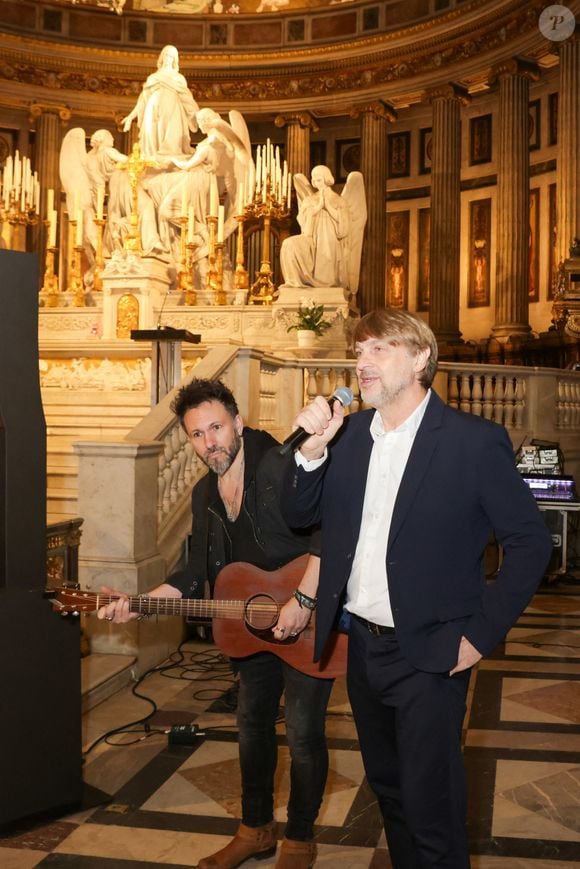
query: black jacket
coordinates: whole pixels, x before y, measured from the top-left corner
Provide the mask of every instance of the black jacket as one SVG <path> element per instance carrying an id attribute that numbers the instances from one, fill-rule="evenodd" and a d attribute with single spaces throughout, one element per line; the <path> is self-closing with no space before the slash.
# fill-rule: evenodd
<path id="1" fill-rule="evenodd" d="M 552 548 L 551 538 L 531 494 L 515 468 L 512 446 L 504 428 L 492 422 L 448 408 L 433 392 L 414 441 L 400 485 L 389 530 L 387 552 L 388 586 L 397 637 L 402 652 L 415 668 L 431 672 L 447 672 L 456 664 L 460 637 L 464 634 L 481 654 L 489 654 L 518 618 L 539 585 Z M 370 457 L 373 443 L 369 428 L 374 411 L 363 411 L 349 416 L 330 447 L 328 461 L 311 473 L 290 464 L 282 492 L 283 513 L 287 521 L 297 526 L 322 521 L 322 551 L 317 613 L 315 660 L 320 656 L 343 599 L 359 537 Z M 486 584 L 483 568 L 483 554 L 492 529 L 503 550 L 503 559 L 496 581 Z"/>
<path id="2" fill-rule="evenodd" d="M 286 467 L 292 456 L 282 457 L 278 451 L 278 442 L 266 432 L 244 427 L 243 435 L 245 463 L 244 491 L 242 509 L 248 514 L 257 544 L 264 553 L 268 569 L 273 571 L 306 552 L 317 553 L 316 545 L 311 540 L 309 531 L 291 531 L 282 516 L 279 505 L 279 490 Z M 221 568 L 232 561 L 231 542 L 226 521 L 222 518 L 216 473 L 210 472 L 195 485 L 192 494 L 192 532 L 190 553 L 186 569 L 170 575 L 166 582 L 179 589 L 186 598 L 200 598 L 204 596 L 204 585 L 208 580 L 211 590 Z"/>

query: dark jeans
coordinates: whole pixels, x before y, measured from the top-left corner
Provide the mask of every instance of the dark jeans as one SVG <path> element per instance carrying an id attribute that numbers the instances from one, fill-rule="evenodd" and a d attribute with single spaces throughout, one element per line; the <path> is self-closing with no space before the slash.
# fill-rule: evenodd
<path id="1" fill-rule="evenodd" d="M 304 675 L 269 653 L 261 653 L 251 657 L 234 661 L 241 677 L 238 705 L 239 749 L 242 782 L 242 820 L 245 825 L 257 828 L 273 820 L 273 800 L 274 778 L 277 761 L 277 742 L 275 728 L 281 694 L 285 692 L 285 724 L 291 759 L 290 795 L 288 805 L 287 838 L 302 841 L 313 838 L 313 826 L 321 804 L 328 770 L 328 754 L 324 730 L 326 710 L 333 681 Z"/>
<path id="2" fill-rule="evenodd" d="M 470 869 L 466 830 L 466 789 L 461 747 L 461 731 L 470 672 L 466 671 L 449 678 L 448 674 L 421 672 L 412 667 L 401 653 L 395 637 L 390 635 L 374 636 L 354 618 L 349 636 L 348 690 L 368 781 L 377 798 L 383 817 L 392 865 L 396 869 Z"/>

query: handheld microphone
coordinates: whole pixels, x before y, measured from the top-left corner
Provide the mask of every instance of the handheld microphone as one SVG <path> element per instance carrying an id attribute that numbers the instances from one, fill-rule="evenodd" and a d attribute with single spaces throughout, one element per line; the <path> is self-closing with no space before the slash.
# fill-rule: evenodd
<path id="1" fill-rule="evenodd" d="M 279 455 L 285 455 L 291 451 L 297 450 L 304 441 L 311 437 L 311 433 L 305 431 L 302 427 L 299 427 L 289 435 L 284 441 L 279 450 Z M 344 407 L 349 406 L 353 400 L 353 392 L 348 388 L 339 386 L 328 400 L 328 404 L 332 408 L 336 400 Z"/>

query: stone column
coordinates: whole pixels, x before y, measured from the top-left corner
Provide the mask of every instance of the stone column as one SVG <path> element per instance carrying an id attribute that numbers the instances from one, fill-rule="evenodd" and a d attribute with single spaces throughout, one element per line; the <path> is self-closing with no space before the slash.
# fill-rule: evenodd
<path id="1" fill-rule="evenodd" d="M 496 223 L 497 228 L 495 322 L 492 332 L 493 337 L 502 340 L 511 335 L 529 336 L 531 329 L 529 324 L 528 281 L 529 213 L 529 78 L 538 79 L 539 75 L 535 64 L 515 58 L 501 64 L 492 71 L 492 81 L 499 82 L 499 109 L 498 128 L 494 137 L 498 152 L 497 162 L 498 168 Z"/>
<path id="2" fill-rule="evenodd" d="M 430 279 L 431 283 L 429 323 L 440 345 L 458 344 L 462 338 L 459 328 L 460 298 L 460 183 L 461 161 L 461 106 L 469 103 L 469 96 L 466 90 L 453 83 L 450 83 L 427 93 L 433 108 L 432 133 L 431 190 Z"/>
<path id="3" fill-rule="evenodd" d="M 310 132 L 317 132 L 319 128 L 311 114 L 307 112 L 276 115 L 275 125 L 280 128 L 286 127 L 286 158 L 289 172 L 293 174 L 302 173 L 309 178 L 311 170 L 310 161 Z"/>
<path id="4" fill-rule="evenodd" d="M 395 109 L 380 100 L 371 103 L 353 107 L 350 113 L 352 117 L 361 119 L 361 154 L 360 169 L 363 174 L 367 207 L 367 217 L 362 254 L 358 299 L 358 304 L 362 314 L 385 305 L 386 273 L 386 193 L 387 171 L 387 137 L 388 123 L 397 120 Z"/>
<path id="5" fill-rule="evenodd" d="M 573 36 L 559 45 L 560 70 L 559 85 L 557 167 L 557 241 L 559 262 L 569 258 L 572 241 L 580 236 L 580 38 Z"/>
<path id="6" fill-rule="evenodd" d="M 31 121 L 35 122 L 36 133 L 35 152 L 35 168 L 38 172 L 41 187 L 40 198 L 40 216 L 42 222 L 46 217 L 47 189 L 54 189 L 54 208 L 59 212 L 60 193 L 61 187 L 59 169 L 59 159 L 64 127 L 71 119 L 71 109 L 63 106 L 35 103 L 30 106 L 30 115 Z M 35 249 L 39 251 L 44 250 L 45 238 L 44 227 L 41 223 L 35 230 Z"/>

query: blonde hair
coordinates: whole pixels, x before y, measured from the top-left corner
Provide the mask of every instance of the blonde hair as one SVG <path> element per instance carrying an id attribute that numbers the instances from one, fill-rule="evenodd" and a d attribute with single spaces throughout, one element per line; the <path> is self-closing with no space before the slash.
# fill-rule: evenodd
<path id="1" fill-rule="evenodd" d="M 428 349 L 430 353 L 424 368 L 420 373 L 418 378 L 420 383 L 426 388 L 430 388 L 437 369 L 438 349 L 435 335 L 426 323 L 418 317 L 406 311 L 390 308 L 379 308 L 363 316 L 356 325 L 353 334 L 353 348 L 356 343 L 372 338 L 385 339 L 394 344 L 403 344 L 415 352 Z"/>

